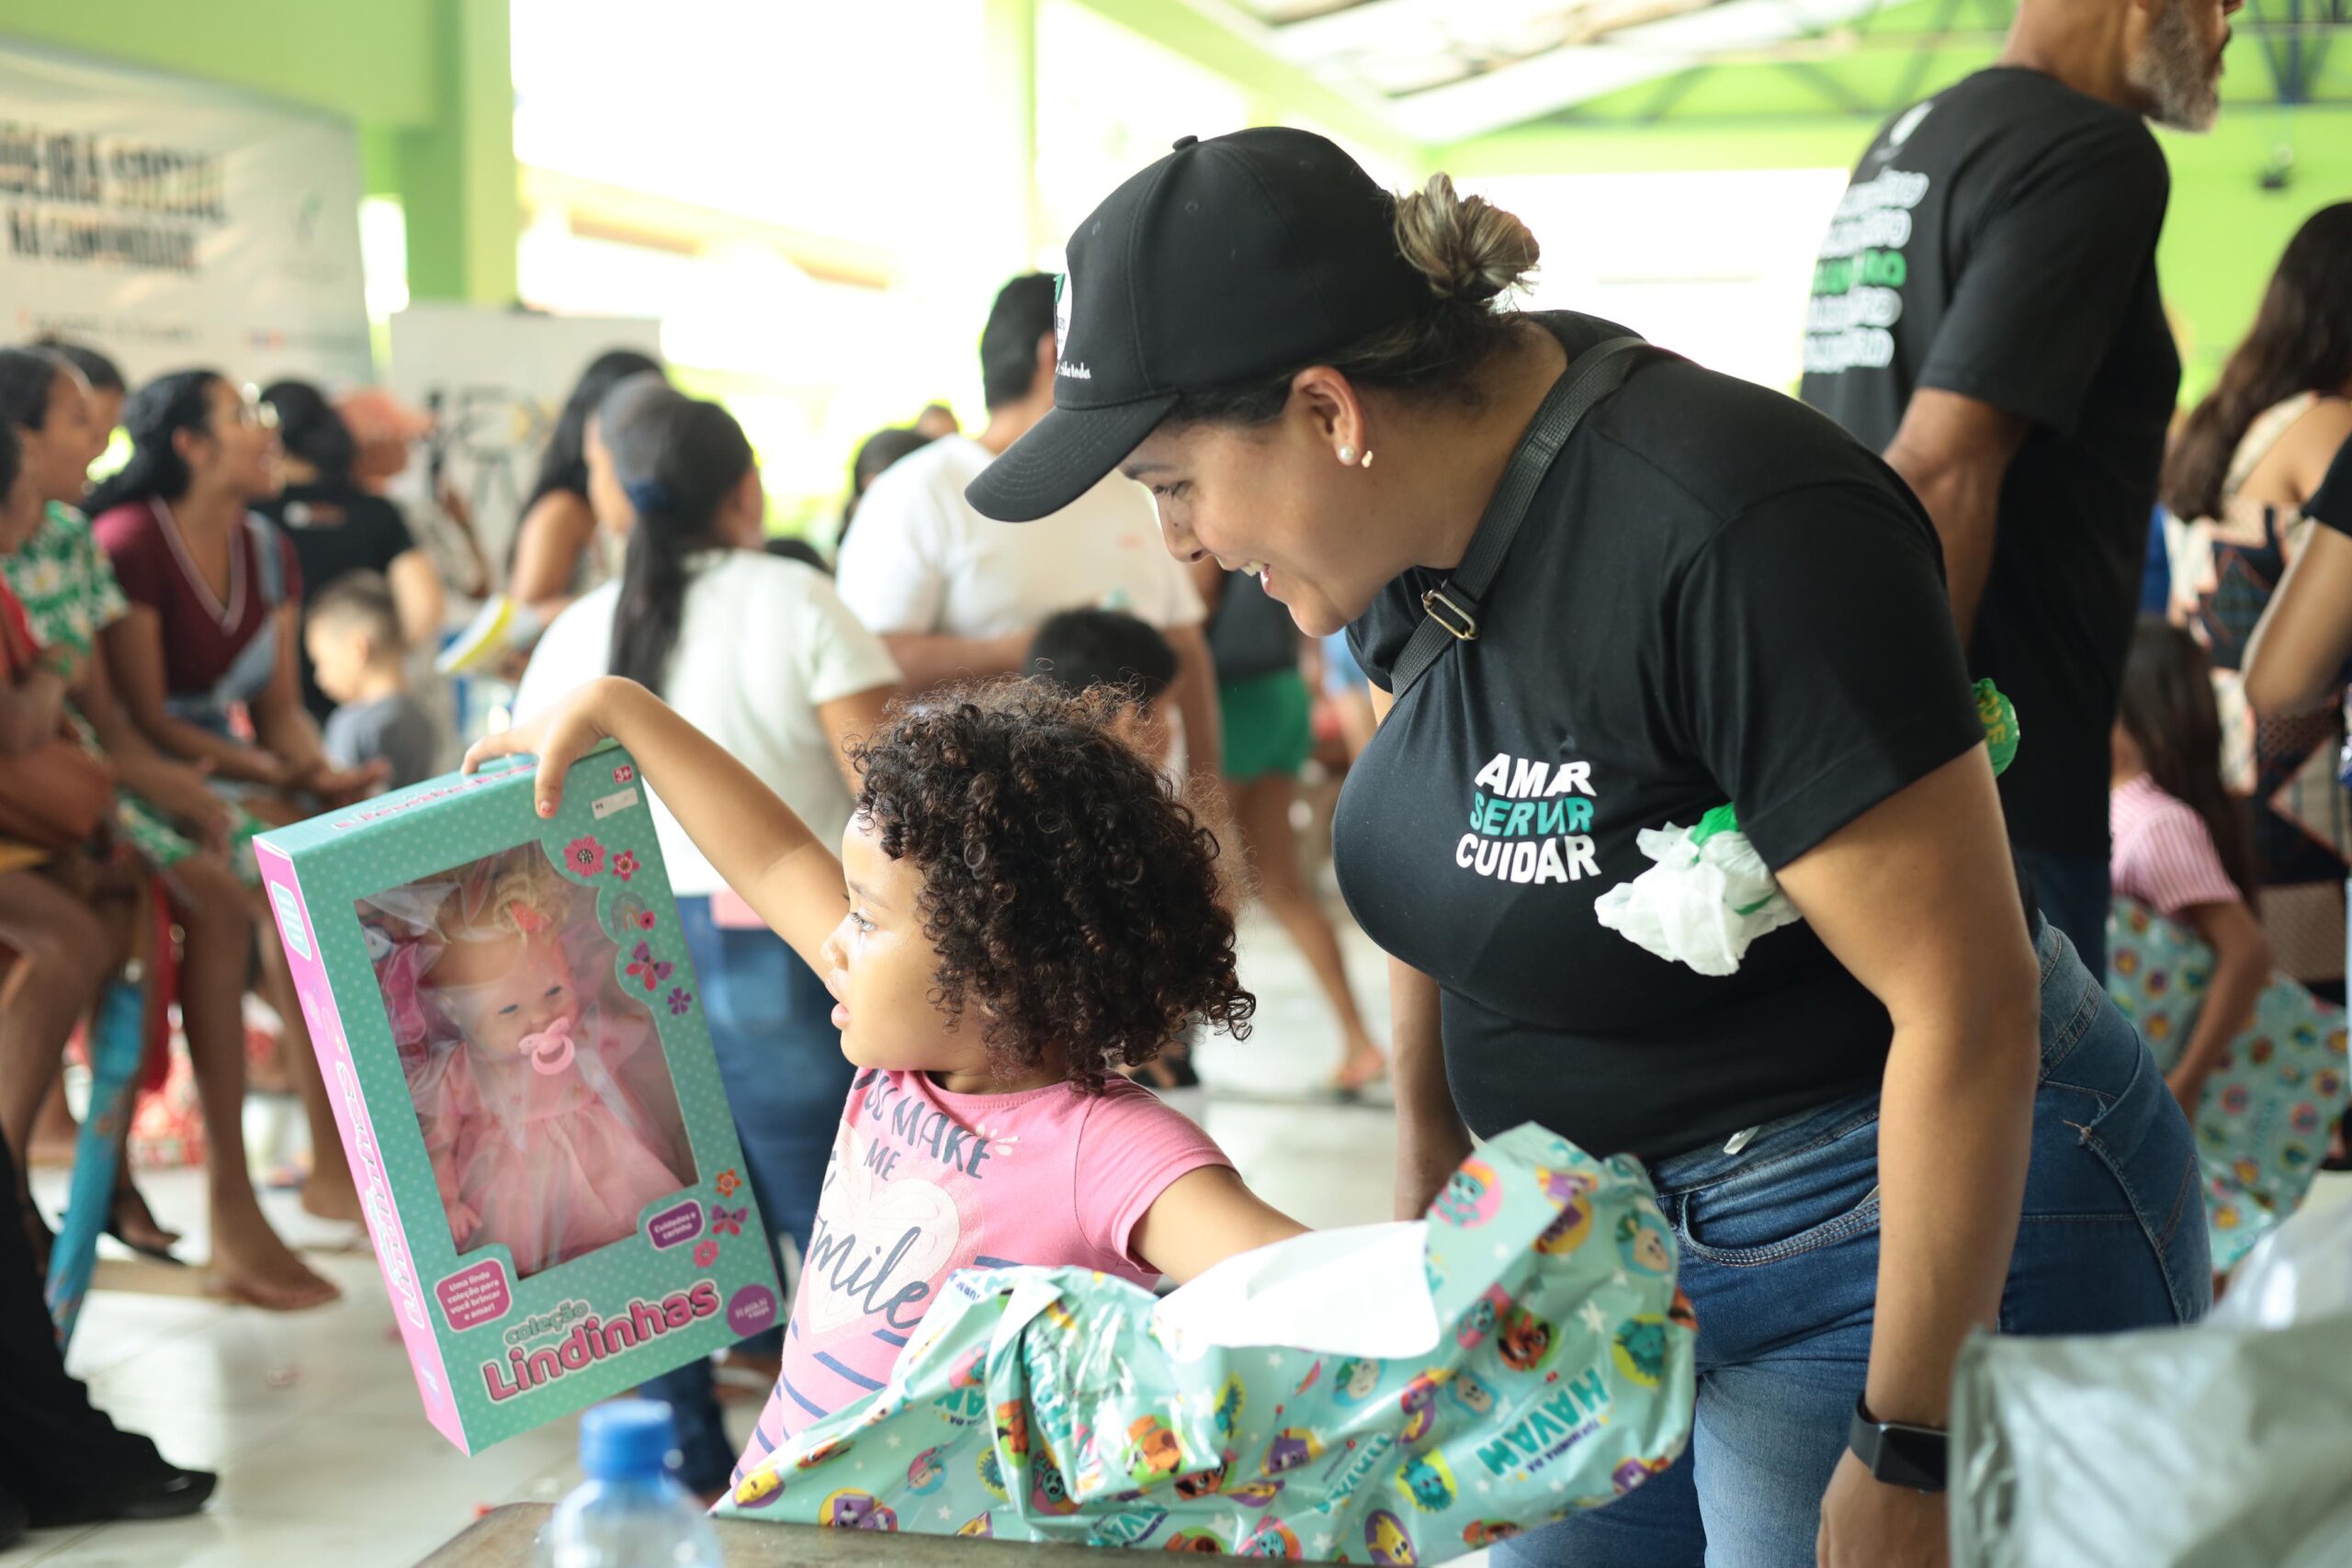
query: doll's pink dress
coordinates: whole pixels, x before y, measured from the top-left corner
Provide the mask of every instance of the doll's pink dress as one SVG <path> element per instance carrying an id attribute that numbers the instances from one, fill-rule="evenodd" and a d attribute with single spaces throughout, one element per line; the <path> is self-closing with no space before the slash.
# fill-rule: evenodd
<path id="1" fill-rule="evenodd" d="M 633 1066 L 661 1060 L 650 1025 L 640 1020 L 612 1019 L 592 1005 L 585 1019 L 538 1051 L 498 1058 L 467 1043 L 444 1047 L 411 1072 L 411 1087 L 458 1252 L 493 1244 L 507 1247 L 520 1279 L 631 1235 L 646 1205 L 691 1183 L 673 1168 L 668 1137 L 625 1080 Z"/>

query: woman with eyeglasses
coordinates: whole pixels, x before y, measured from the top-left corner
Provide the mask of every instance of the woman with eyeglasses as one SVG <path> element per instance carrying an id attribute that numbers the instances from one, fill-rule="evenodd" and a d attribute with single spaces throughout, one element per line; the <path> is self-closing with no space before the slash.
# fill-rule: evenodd
<path id="1" fill-rule="evenodd" d="M 122 420 L 134 447 L 130 462 L 92 493 L 87 509 L 130 610 L 104 631 L 105 657 L 121 705 L 140 732 L 160 750 L 205 771 L 216 789 L 265 822 L 286 822 L 359 798 L 380 785 L 382 770 L 338 770 L 327 758 L 299 687 L 301 578 L 296 553 L 284 533 L 254 510 L 254 503 L 279 491 L 281 457 L 274 413 L 211 370 L 170 373 L 142 387 L 126 404 Z M 317 1167 L 303 1193 L 305 1207 L 324 1217 L 356 1220 L 361 1213 L 277 944 L 262 941 L 264 993 L 284 1022 L 286 1067 L 304 1096 Z M 249 720 L 250 740 L 234 725 L 240 708 Z"/>

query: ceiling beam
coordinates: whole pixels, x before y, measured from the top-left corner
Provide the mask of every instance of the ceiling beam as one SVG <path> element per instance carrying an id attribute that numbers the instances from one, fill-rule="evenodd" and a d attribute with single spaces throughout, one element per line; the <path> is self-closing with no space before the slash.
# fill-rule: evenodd
<path id="1" fill-rule="evenodd" d="M 1427 147 L 1402 127 L 1377 95 L 1329 83 L 1283 59 L 1274 45 L 1272 30 L 1224 0 L 1077 0 L 1080 5 L 1262 97 L 1419 171 L 1427 166 Z"/>

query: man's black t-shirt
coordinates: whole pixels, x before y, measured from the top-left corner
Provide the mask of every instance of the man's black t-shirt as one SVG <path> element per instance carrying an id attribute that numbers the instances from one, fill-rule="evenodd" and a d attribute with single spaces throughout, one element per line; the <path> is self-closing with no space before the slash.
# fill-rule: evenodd
<path id="1" fill-rule="evenodd" d="M 355 570 L 388 571 L 392 561 L 417 546 L 396 504 L 351 485 L 288 484 L 279 496 L 257 508 L 284 529 L 296 550 L 307 602 L 339 577 Z M 297 649 L 304 704 L 322 725 L 336 705 L 318 689 L 307 649 Z"/>
<path id="2" fill-rule="evenodd" d="M 2001 783 L 2012 840 L 2022 849 L 2105 859 L 2108 841 L 2109 739 L 2137 600 L 2146 532 L 2181 367 L 2161 306 L 2154 253 L 2169 192 L 2164 155 L 2140 117 L 2077 93 L 2040 72 L 1999 66 L 1975 73 L 1891 122 L 1860 162 L 1818 257 L 1808 325 L 1802 396 L 1878 452 L 1889 447 L 1915 390 L 1932 388 L 1978 400 L 2030 423 L 2001 490 L 1994 558 L 1969 649 L 1973 668 L 2012 696 L 2028 742 Z"/>
<path id="3" fill-rule="evenodd" d="M 1802 923 L 1760 938 L 1736 975 L 1714 979 L 1657 958 L 1596 921 L 1595 899 L 1649 867 L 1634 836 L 1733 801 L 1758 852 L 1776 869 L 1982 739 L 1951 617 L 1933 527 L 1889 468 L 1830 423 L 1785 397 L 1678 360 L 1648 363 L 1588 416 L 1548 472 L 1487 597 L 1480 638 L 1452 647 L 1396 705 L 1348 779 L 1335 826 L 1335 859 L 1351 911 L 1378 943 L 1442 985 L 1448 1078 L 1466 1123 L 1484 1136 L 1532 1118 L 1592 1151 L 1657 1158 L 1878 1083 L 1892 1034 L 1888 1013 Z M 1442 573 L 1415 570 L 1389 585 L 1349 633 L 1357 659 L 1383 688 Z M 1542 316 L 1574 355 L 1623 330 L 1580 315 Z"/>

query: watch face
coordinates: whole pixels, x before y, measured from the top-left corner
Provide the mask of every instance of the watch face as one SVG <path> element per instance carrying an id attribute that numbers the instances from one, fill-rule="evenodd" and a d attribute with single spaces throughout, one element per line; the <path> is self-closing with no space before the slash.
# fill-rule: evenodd
<path id="1" fill-rule="evenodd" d="M 1883 1481 L 1923 1491 L 1942 1491 L 1946 1482 L 1948 1438 L 1943 1433 L 1926 1428 L 1890 1425 L 1882 1428 L 1881 1452 L 1872 1472 Z"/>

